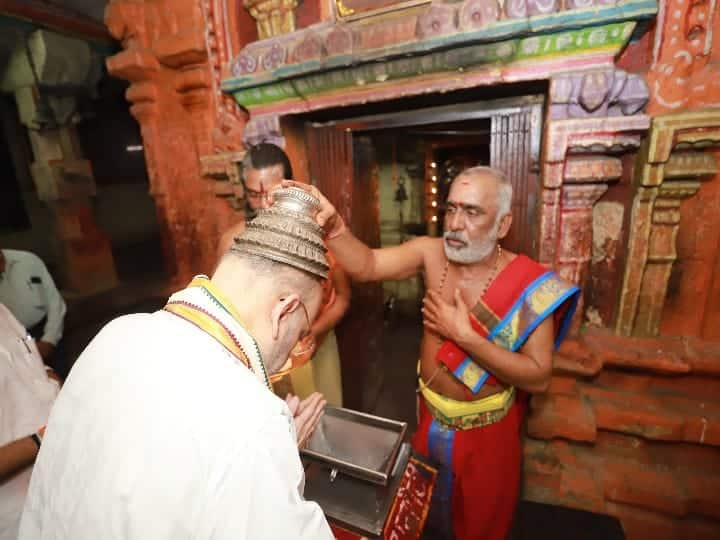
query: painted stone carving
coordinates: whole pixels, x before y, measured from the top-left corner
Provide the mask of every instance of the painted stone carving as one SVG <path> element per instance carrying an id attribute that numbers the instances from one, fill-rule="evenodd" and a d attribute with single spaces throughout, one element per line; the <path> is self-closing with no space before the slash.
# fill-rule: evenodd
<path id="1" fill-rule="evenodd" d="M 270 71 L 284 64 L 287 54 L 285 47 L 276 41 L 272 45 L 262 56 L 261 61 L 263 69 L 267 71 Z"/>
<path id="2" fill-rule="evenodd" d="M 245 0 L 244 5 L 256 21 L 258 34 L 259 39 L 266 39 L 295 31 L 295 15 L 294 11 L 298 4 L 297 0 Z"/>
<path id="3" fill-rule="evenodd" d="M 496 0 L 466 0 L 460 9 L 459 16 L 459 28 L 464 31 L 473 30 L 477 30 L 485 27 L 489 24 L 498 20 L 500 12 L 499 6 Z"/>
<path id="4" fill-rule="evenodd" d="M 258 64 L 257 59 L 251 54 L 247 52 L 242 52 L 231 62 L 230 70 L 233 76 L 237 77 L 255 72 Z"/>
<path id="5" fill-rule="evenodd" d="M 648 81 L 652 90 L 652 98 L 649 110 L 653 113 L 664 111 L 678 111 L 684 108 L 692 108 L 716 106 L 720 103 L 720 69 L 717 62 L 720 57 L 717 33 L 720 28 L 720 11 L 716 1 L 666 0 L 661 2 L 653 51 L 652 65 L 648 73 Z"/>
<path id="6" fill-rule="evenodd" d="M 511 19 L 525 18 L 530 16 L 545 15 L 559 11 L 559 4 L 558 0 L 506 0 L 504 6 L 504 10 L 507 17 Z"/>
<path id="7" fill-rule="evenodd" d="M 454 8 L 448 5 L 438 4 L 436 5 L 431 5 L 417 20 L 416 34 L 418 38 L 423 39 L 444 35 L 455 31 L 456 27 L 455 17 L 456 13 Z"/>
<path id="8" fill-rule="evenodd" d="M 353 49 L 353 36 L 351 30 L 341 25 L 335 25 L 331 31 L 327 35 L 325 39 L 325 48 L 328 55 L 331 56 L 346 54 L 351 54 Z"/>
<path id="9" fill-rule="evenodd" d="M 649 99 L 649 91 L 646 83 L 642 77 L 636 74 L 629 74 L 621 70 L 609 70 L 589 71 L 581 74 L 563 74 L 553 79 L 551 89 L 551 115 L 553 119 L 570 118 L 579 118 L 591 116 L 608 116 L 631 115 L 640 112 Z"/>
<path id="10" fill-rule="evenodd" d="M 291 61 L 295 63 L 300 63 L 315 60 L 320 60 L 323 55 L 323 47 L 320 39 L 314 32 L 308 32 L 293 50 L 291 57 Z"/>

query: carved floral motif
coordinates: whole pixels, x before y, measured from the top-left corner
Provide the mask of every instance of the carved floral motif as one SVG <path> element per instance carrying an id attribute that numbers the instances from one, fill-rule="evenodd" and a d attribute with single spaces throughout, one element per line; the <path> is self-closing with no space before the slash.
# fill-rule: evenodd
<path id="1" fill-rule="evenodd" d="M 558 11 L 559 5 L 558 0 L 506 0 L 504 6 L 504 10 L 506 17 L 512 19 L 525 18 L 529 16 L 544 15 Z"/>
<path id="2" fill-rule="evenodd" d="M 325 47 L 327 54 L 331 56 L 335 55 L 350 54 L 352 53 L 353 45 L 353 38 L 352 31 L 343 25 L 338 24 L 334 26 L 325 39 Z"/>
<path id="3" fill-rule="evenodd" d="M 720 104 L 720 51 L 716 45 L 713 51 L 713 40 L 717 41 L 715 34 L 720 26 L 720 4 L 715 0 L 666 0 L 659 3 L 659 8 L 651 68 L 648 73 L 648 81 L 652 90 L 652 100 L 649 108 L 650 112 L 677 111 L 689 106 L 693 108 L 711 106 Z"/>
<path id="4" fill-rule="evenodd" d="M 270 71 L 285 63 L 287 52 L 284 46 L 279 43 L 276 40 L 266 52 L 262 54 L 261 61 L 264 70 Z"/>
<path id="5" fill-rule="evenodd" d="M 439 36 L 450 33 L 455 30 L 456 26 L 455 19 L 455 10 L 453 6 L 441 4 L 432 5 L 418 18 L 416 31 L 417 37 L 422 39 L 426 38 Z"/>
<path id="6" fill-rule="evenodd" d="M 322 42 L 319 36 L 312 32 L 307 32 L 302 40 L 293 50 L 291 57 L 291 61 L 295 63 L 300 63 L 312 60 L 320 60 L 323 54 L 323 47 Z"/>
<path id="7" fill-rule="evenodd" d="M 459 13 L 459 23 L 458 25 L 461 30 L 477 30 L 485 27 L 489 24 L 498 20 L 500 15 L 500 9 L 497 0 L 466 0 L 461 7 Z"/>
<path id="8" fill-rule="evenodd" d="M 231 74 L 236 77 L 252 73 L 257 69 L 258 63 L 254 55 L 242 51 L 231 63 L 230 68 Z"/>

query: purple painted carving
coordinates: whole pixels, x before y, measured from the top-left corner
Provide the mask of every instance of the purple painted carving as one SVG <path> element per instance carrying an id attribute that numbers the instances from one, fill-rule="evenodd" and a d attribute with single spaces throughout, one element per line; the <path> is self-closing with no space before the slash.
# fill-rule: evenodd
<path id="1" fill-rule="evenodd" d="M 262 116 L 251 120 L 245 127 L 243 134 L 243 141 L 246 147 L 259 144 L 263 142 L 267 142 L 275 144 L 284 148 L 284 139 L 281 133 L 278 116 Z"/>
<path id="2" fill-rule="evenodd" d="M 595 6 L 613 5 L 616 4 L 616 0 L 567 0 L 567 9 L 578 9 L 587 8 Z"/>
<path id="3" fill-rule="evenodd" d="M 594 71 L 584 75 L 581 82 L 579 97 L 579 103 L 585 110 L 591 113 L 595 112 L 607 103 L 610 91 L 612 72 L 608 71 Z"/>
<path id="4" fill-rule="evenodd" d="M 641 76 L 618 70 L 607 69 L 559 76 L 553 79 L 550 92 L 551 106 L 551 118 L 555 119 L 631 115 L 641 112 L 650 97 L 647 84 Z"/>
<path id="5" fill-rule="evenodd" d="M 320 38 L 312 32 L 308 31 L 303 39 L 294 49 L 292 55 L 292 62 L 299 63 L 321 59 L 322 55 L 322 44 Z"/>
<path id="6" fill-rule="evenodd" d="M 641 111 L 649 100 L 649 88 L 647 83 L 642 76 L 635 74 L 630 74 L 623 90 L 618 99 L 618 105 L 623 115 L 632 115 Z"/>
<path id="7" fill-rule="evenodd" d="M 519 18 L 523 18 L 527 17 L 528 13 L 527 6 L 527 0 L 505 0 L 504 9 L 505 14 L 507 18 L 515 19 Z"/>
<path id="8" fill-rule="evenodd" d="M 614 102 L 618 99 L 622 92 L 626 84 L 628 75 L 627 72 L 618 69 L 611 73 L 613 79 L 609 94 L 608 101 L 610 102 Z"/>
<path id="9" fill-rule="evenodd" d="M 327 35 L 325 42 L 325 48 L 328 56 L 332 56 L 352 53 L 353 38 L 352 31 L 342 25 L 336 25 Z"/>
<path id="10" fill-rule="evenodd" d="M 559 7 L 559 3 L 558 0 L 527 0 L 527 11 L 529 16 L 540 15 L 544 15 L 558 11 Z"/>
<path id="11" fill-rule="evenodd" d="M 232 61 L 230 69 L 233 76 L 237 77 L 255 72 L 257 68 L 257 59 L 252 54 L 243 51 Z"/>
<path id="12" fill-rule="evenodd" d="M 460 8 L 459 17 L 459 26 L 461 30 L 478 30 L 484 28 L 489 24 L 498 20 L 499 16 L 499 6 L 497 0 L 466 0 Z"/>
<path id="13" fill-rule="evenodd" d="M 559 0 L 505 0 L 504 10 L 507 17 L 512 19 L 523 18 L 530 16 L 543 15 L 555 12 L 559 10 Z"/>
<path id="14" fill-rule="evenodd" d="M 416 29 L 416 34 L 418 38 L 422 39 L 444 35 L 456 31 L 455 10 L 452 6 L 441 4 L 436 5 L 431 5 L 418 19 Z"/>
<path id="15" fill-rule="evenodd" d="M 261 61 L 263 69 L 270 71 L 285 63 L 286 51 L 282 45 L 276 41 L 273 44 L 270 49 L 263 54 Z"/>
<path id="16" fill-rule="evenodd" d="M 590 7 L 598 3 L 597 0 L 567 0 L 567 5 L 566 3 L 568 9 L 578 9 Z"/>

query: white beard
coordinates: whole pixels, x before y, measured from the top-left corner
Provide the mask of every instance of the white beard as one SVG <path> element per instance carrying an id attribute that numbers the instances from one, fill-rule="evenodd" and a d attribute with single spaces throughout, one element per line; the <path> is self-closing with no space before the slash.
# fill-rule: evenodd
<path id="1" fill-rule="evenodd" d="M 450 231 L 443 233 L 444 240 L 443 244 L 445 253 L 448 259 L 452 262 L 460 264 L 473 264 L 481 261 L 488 257 L 496 247 L 498 238 L 497 235 L 499 228 L 499 220 L 485 238 L 477 240 L 471 243 L 467 240 L 465 233 L 458 233 Z M 447 239 L 451 239 L 460 241 L 465 244 L 460 247 L 455 247 L 448 244 Z"/>

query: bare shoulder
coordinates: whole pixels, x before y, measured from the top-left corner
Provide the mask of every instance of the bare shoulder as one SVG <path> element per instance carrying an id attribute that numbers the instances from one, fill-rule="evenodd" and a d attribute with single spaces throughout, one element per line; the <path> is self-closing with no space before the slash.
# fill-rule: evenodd
<path id="1" fill-rule="evenodd" d="M 429 283 L 433 283 L 442 272 L 446 260 L 442 238 L 425 236 L 411 240 L 417 243 L 417 249 L 422 252 L 424 266 L 423 270 Z"/>
<path id="2" fill-rule="evenodd" d="M 223 255 L 229 250 L 233 243 L 235 238 L 244 232 L 245 228 L 245 220 L 239 222 L 232 226 L 228 229 L 221 235 L 219 243 L 218 250 L 219 255 Z"/>
<path id="3" fill-rule="evenodd" d="M 428 236 L 420 236 L 407 241 L 404 245 L 410 246 L 414 249 L 422 252 L 424 256 L 429 257 L 442 252 L 442 239 Z"/>

